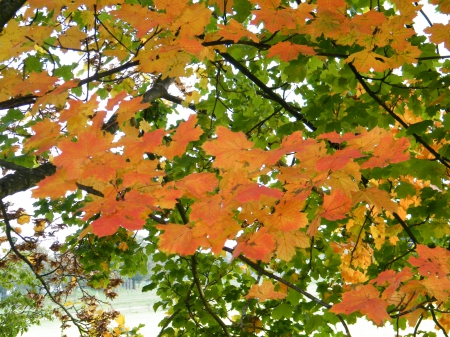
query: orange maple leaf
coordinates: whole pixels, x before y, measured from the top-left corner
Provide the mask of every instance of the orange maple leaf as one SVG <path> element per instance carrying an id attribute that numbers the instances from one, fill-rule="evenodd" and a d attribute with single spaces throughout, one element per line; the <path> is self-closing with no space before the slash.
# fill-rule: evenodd
<path id="1" fill-rule="evenodd" d="M 222 204 L 222 197 L 219 195 L 209 195 L 196 202 L 191 206 L 192 210 L 190 214 L 190 219 L 194 221 L 200 219 L 204 222 L 210 225 L 216 222 L 224 210 Z"/>
<path id="2" fill-rule="evenodd" d="M 272 227 L 280 230 L 284 232 L 288 232 L 292 230 L 297 230 L 297 229 L 306 227 L 308 223 L 307 215 L 300 210 L 306 205 L 304 201 L 295 200 L 289 199 L 291 200 L 283 200 L 277 205 L 276 205 L 274 214 L 267 216 L 264 220 L 267 224 Z"/>
<path id="3" fill-rule="evenodd" d="M 245 161 L 245 158 L 250 149 L 252 149 L 254 145 L 251 141 L 248 141 L 244 133 L 240 132 L 236 133 L 229 130 L 229 129 L 219 125 L 216 130 L 217 139 L 208 142 L 203 145 L 203 149 L 210 155 L 215 156 L 213 167 L 228 169 L 236 168 L 237 163 Z"/>
<path id="4" fill-rule="evenodd" d="M 207 192 L 212 192 L 218 185 L 218 180 L 215 174 L 208 172 L 202 172 L 200 173 L 193 173 L 181 179 L 176 182 L 177 188 L 183 189 L 186 193 L 188 197 L 193 197 L 198 199 L 204 197 Z"/>
<path id="5" fill-rule="evenodd" d="M 251 183 L 241 187 L 236 194 L 235 199 L 241 203 L 245 203 L 251 201 L 260 200 L 262 196 L 273 197 L 271 198 L 280 199 L 283 194 L 280 190 L 272 188 L 267 187 L 256 183 Z"/>
<path id="6" fill-rule="evenodd" d="M 368 72 L 372 69 L 377 72 L 381 72 L 392 67 L 389 59 L 381 55 L 374 52 L 370 49 L 365 49 L 363 50 L 349 55 L 345 62 L 348 63 L 352 63 L 358 71 L 364 73 Z"/>
<path id="7" fill-rule="evenodd" d="M 339 190 L 334 190 L 336 191 L 331 191 L 330 195 L 324 195 L 324 201 L 322 206 L 324 210 L 319 216 L 325 218 L 329 220 L 337 220 L 346 218 L 346 213 L 350 210 L 352 205 L 352 201 L 343 191 Z"/>
<path id="8" fill-rule="evenodd" d="M 450 49 L 450 24 L 434 23 L 432 27 L 428 27 L 424 29 L 424 33 L 432 35 L 430 37 L 430 41 L 437 44 L 444 43 L 445 48 L 448 50 Z"/>
<path id="9" fill-rule="evenodd" d="M 159 236 L 159 249 L 170 254 L 190 255 L 194 254 L 199 247 L 208 248 L 210 245 L 203 233 L 203 231 L 199 231 L 187 225 L 170 224 L 166 225 L 162 225 L 156 226 L 157 229 L 165 232 Z"/>
<path id="10" fill-rule="evenodd" d="M 274 290 L 275 288 L 271 281 L 265 280 L 261 285 L 261 286 L 257 284 L 252 285 L 252 286 L 249 292 L 245 297 L 248 299 L 252 298 L 256 298 L 260 300 L 260 301 L 264 301 L 272 299 L 283 299 L 287 296 L 286 295 L 285 293 L 278 292 Z"/>
<path id="11" fill-rule="evenodd" d="M 326 156 L 319 159 L 316 163 L 315 168 L 320 171 L 326 171 L 330 170 L 335 171 L 343 169 L 347 163 L 351 161 L 354 158 L 360 158 L 365 156 L 358 150 L 350 148 L 344 148 L 346 149 L 336 151 L 331 155 Z"/>
<path id="12" fill-rule="evenodd" d="M 378 213 L 382 213 L 383 208 L 391 213 L 397 212 L 398 208 L 397 203 L 393 202 L 391 198 L 387 192 L 379 189 L 376 187 L 372 187 L 362 190 L 360 190 L 353 194 L 352 199 L 353 206 L 354 205 L 360 202 L 366 202 L 375 206 Z"/>
<path id="13" fill-rule="evenodd" d="M 296 230 L 292 230 L 294 231 L 284 232 L 280 231 L 276 233 L 275 238 L 277 245 L 276 254 L 278 258 L 287 262 L 291 260 L 295 256 L 297 248 L 306 248 L 310 247 L 310 238 L 303 232 Z"/>
<path id="14" fill-rule="evenodd" d="M 419 273 L 423 276 L 429 277 L 433 276 L 434 277 L 436 276 L 443 279 L 450 273 L 450 252 L 446 249 L 440 247 L 432 248 L 434 249 L 429 248 L 425 245 L 417 245 L 416 251 L 420 257 L 410 257 L 408 260 L 409 263 L 418 268 Z"/>
<path id="15" fill-rule="evenodd" d="M 32 197 L 35 198 L 47 198 L 45 197 L 55 198 L 55 199 L 65 195 L 69 191 L 73 191 L 77 190 L 76 181 L 75 179 L 67 180 L 67 174 L 65 169 L 58 169 L 56 173 L 51 176 L 49 176 L 42 180 L 37 184 L 38 188 L 32 190 Z"/>
<path id="16" fill-rule="evenodd" d="M 297 59 L 299 54 L 306 55 L 315 55 L 315 52 L 313 48 L 309 46 L 303 45 L 294 44 L 286 41 L 287 42 L 280 42 L 271 47 L 268 51 L 267 57 L 270 58 L 277 56 L 283 61 L 287 62 L 292 60 Z"/>
<path id="17" fill-rule="evenodd" d="M 373 320 L 376 325 L 382 326 L 385 321 L 391 319 L 386 310 L 388 303 L 384 300 L 379 298 L 379 292 L 373 285 L 369 284 L 357 286 L 355 290 L 352 290 L 343 294 L 343 299 L 341 303 L 333 305 L 330 311 L 337 314 L 350 314 L 356 311 L 359 311 L 364 314 L 370 319 Z"/>
<path id="18" fill-rule="evenodd" d="M 383 167 L 387 166 L 392 163 L 397 163 L 405 161 L 409 159 L 410 157 L 409 153 L 403 153 L 409 148 L 410 144 L 409 140 L 404 137 L 397 139 L 392 136 L 393 135 L 388 134 L 382 138 L 377 146 L 373 152 L 373 157 L 368 160 L 361 165 L 361 169 L 379 167 Z"/>
<path id="19" fill-rule="evenodd" d="M 260 260 L 264 262 L 269 262 L 271 253 L 275 250 L 275 242 L 273 234 L 268 233 L 268 228 L 261 228 L 255 233 L 251 235 L 244 235 L 236 239 L 238 243 L 233 252 L 233 256 L 236 257 L 243 253 L 246 257 L 257 260 Z"/>
<path id="20" fill-rule="evenodd" d="M 259 42 L 259 39 L 256 34 L 253 33 L 248 30 L 240 23 L 234 19 L 230 19 L 227 24 L 228 25 L 224 25 L 218 24 L 219 33 L 223 38 L 232 40 L 236 42 L 245 37 L 254 41 L 255 42 Z M 218 3 L 223 3 L 223 1 L 218 1 Z"/>
<path id="21" fill-rule="evenodd" d="M 400 287 L 401 283 L 405 281 L 410 280 L 414 275 L 411 269 L 406 266 L 402 271 L 397 273 L 393 270 L 387 270 L 380 273 L 377 278 L 371 281 L 371 283 L 381 285 L 381 286 L 388 285 L 388 286 L 384 291 L 382 297 L 384 299 L 390 300 L 394 294 L 396 290 Z"/>
<path id="22" fill-rule="evenodd" d="M 197 119 L 196 115 L 190 115 L 188 120 L 186 122 L 182 122 L 178 125 L 176 133 L 173 137 L 168 147 L 162 145 L 158 147 L 157 152 L 162 155 L 171 160 L 176 156 L 180 156 L 186 152 L 186 148 L 189 142 L 198 140 L 203 133 L 202 129 L 196 127 Z"/>
<path id="23" fill-rule="evenodd" d="M 102 137 L 98 133 L 86 131 L 78 136 L 77 142 L 75 142 L 70 139 L 66 139 L 59 142 L 58 146 L 62 152 L 62 153 L 54 159 L 55 166 L 65 168 L 67 173 L 67 179 L 77 179 L 82 171 L 84 170 L 84 166 L 95 158 L 100 157 L 108 151 L 111 145 Z"/>
<path id="24" fill-rule="evenodd" d="M 55 146 L 56 141 L 60 136 L 60 131 L 61 127 L 60 124 L 52 121 L 48 118 L 35 124 L 31 129 L 36 133 L 24 143 L 24 147 L 25 151 L 29 151 L 33 149 L 38 149 L 35 154 L 39 154 L 50 149 L 51 147 Z"/>

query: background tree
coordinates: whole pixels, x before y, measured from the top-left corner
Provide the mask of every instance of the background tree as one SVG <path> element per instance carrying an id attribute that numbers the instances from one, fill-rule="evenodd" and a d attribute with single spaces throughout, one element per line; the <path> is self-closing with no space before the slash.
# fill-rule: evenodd
<path id="1" fill-rule="evenodd" d="M 157 0 L 47 2 L 31 0 L 26 4 L 3 0 L 0 4 L 16 5 L 2 17 L 0 87 L 2 167 L 10 172 L 0 179 L 0 198 L 37 186 L 32 193 L 37 198 L 33 239 L 22 236 L 13 221 L 28 222 L 22 213 L 2 203 L 5 237 L 13 255 L 26 263 L 45 292 L 58 306 L 56 311 L 64 322 L 72 321 L 83 335 L 118 335 L 123 331 L 108 331 L 107 324 L 119 315 L 114 310 L 98 317 L 92 311 L 64 305 L 64 297 L 82 282 L 104 290 L 111 299 L 116 295 L 112 289 L 119 284 L 115 271 L 126 277 L 146 273 L 149 254 L 155 263 L 149 284 L 143 290 L 156 289 L 162 300 L 154 306 L 164 308 L 170 314 L 162 321 L 159 335 L 226 336 L 352 335 L 348 325 L 363 315 L 380 327 L 390 321 L 397 331 L 411 325 L 416 336 L 424 319 L 431 319 L 443 335 L 449 331 L 449 168 L 449 25 L 433 24 L 420 5 L 411 1 L 319 0 L 315 1 L 251 0 L 185 2 Z M 61 245 L 54 243 L 55 259 L 37 254 L 37 243 L 65 225 L 79 229 Z M 193 114 L 171 126 L 168 116 L 188 106 Z M 419 14 L 431 25 L 422 32 L 414 29 L 413 21 Z M 437 12 L 448 14 L 450 9 L 446 1 L 432 1 Z M 64 291 L 54 294 L 49 283 L 65 284 Z M 42 274 L 46 264 L 54 265 L 58 272 Z M 97 300 L 86 295 L 83 299 L 88 309 Z M 143 229 L 144 243 L 138 243 L 135 235 Z"/>

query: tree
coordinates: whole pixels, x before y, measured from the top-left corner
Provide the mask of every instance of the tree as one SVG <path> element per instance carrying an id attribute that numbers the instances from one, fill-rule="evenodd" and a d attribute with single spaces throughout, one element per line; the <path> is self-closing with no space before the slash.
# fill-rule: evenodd
<path id="1" fill-rule="evenodd" d="M 107 328 L 110 321 L 119 315 L 115 310 L 102 314 L 90 309 L 96 299 L 86 294 L 82 311 L 64 299 L 80 283 L 103 289 L 113 299 L 113 288 L 121 283 L 115 271 L 126 277 L 145 273 L 149 254 L 155 263 L 147 290 L 155 289 L 161 298 L 154 308 L 163 307 L 169 314 L 161 323 L 160 336 L 184 335 L 191 336 L 351 336 L 349 325 L 362 315 L 380 327 L 390 321 L 396 330 L 411 326 L 417 335 L 424 320 L 431 319 L 445 337 L 450 329 L 450 260 L 449 193 L 450 165 L 449 24 L 433 24 L 420 4 L 410 1 L 315 0 L 306 2 L 278 0 L 172 1 L 156 0 L 102 1 L 1 1 L 13 9 L 2 14 L 0 100 L 2 136 L 0 165 L 9 173 L 0 179 L 0 198 L 31 189 L 36 202 L 33 238 L 25 237 L 12 222 L 27 223 L 29 216 L 2 202 L 4 238 L 13 256 L 26 262 L 63 321 L 76 324 L 81 335 L 120 335 L 124 330 Z M 48 239 L 63 225 L 78 228 L 77 233 L 54 245 L 55 257 L 36 255 L 35 248 L 43 238 Z M 184 107 L 193 114 L 170 125 L 169 116 Z M 450 14 L 450 7 L 446 1 L 431 0 L 436 12 Z M 415 31 L 413 20 L 422 15 L 431 25 L 423 31 Z M 41 273 L 46 264 L 54 265 L 55 273 Z M 50 285 L 59 282 L 65 287 L 55 294 Z M 144 236 L 144 245 L 136 242 L 136 232 Z"/>

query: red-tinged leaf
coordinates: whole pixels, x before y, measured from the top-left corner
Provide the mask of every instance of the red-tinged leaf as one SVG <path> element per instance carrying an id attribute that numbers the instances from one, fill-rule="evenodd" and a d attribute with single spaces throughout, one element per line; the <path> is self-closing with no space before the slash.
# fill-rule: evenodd
<path id="1" fill-rule="evenodd" d="M 174 208 L 179 198 L 181 198 L 183 194 L 182 190 L 175 189 L 174 184 L 167 184 L 160 188 L 156 190 L 158 191 L 153 194 L 158 198 L 158 203 L 159 207 L 166 209 L 170 209 Z"/>
<path id="2" fill-rule="evenodd" d="M 341 190 L 349 197 L 351 197 L 351 193 L 359 191 L 359 187 L 357 182 L 353 179 L 347 173 L 340 171 L 336 172 L 333 172 L 325 182 L 325 184 L 336 190 Z"/>
<path id="3" fill-rule="evenodd" d="M 202 233 L 206 236 L 208 241 L 211 245 L 211 251 L 215 254 L 220 254 L 227 240 L 233 240 L 238 232 L 242 230 L 241 226 L 235 221 L 230 221 L 226 219 L 219 219 L 219 221 L 211 225 L 209 225 L 201 221 L 195 222 L 195 227 L 198 231 L 198 233 Z"/>
<path id="4" fill-rule="evenodd" d="M 297 59 L 299 54 L 306 55 L 315 55 L 315 52 L 313 48 L 309 46 L 303 45 L 294 44 L 290 42 L 279 42 L 270 48 L 268 51 L 267 57 L 270 58 L 277 56 L 283 61 L 287 62 L 292 60 Z"/>
<path id="5" fill-rule="evenodd" d="M 193 173 L 177 181 L 176 184 L 177 188 L 182 189 L 186 192 L 188 197 L 193 197 L 198 199 L 206 196 L 207 192 L 211 192 L 217 187 L 219 182 L 215 174 L 208 172 L 202 172 L 200 173 Z"/>
<path id="6" fill-rule="evenodd" d="M 63 140 L 59 142 L 58 146 L 62 152 L 62 153 L 54 159 L 54 164 L 58 167 L 66 169 L 67 177 L 70 180 L 78 178 L 83 170 L 85 165 L 95 158 L 103 155 L 109 150 L 110 144 L 103 138 L 99 134 L 91 132 L 87 132 L 78 135 L 78 142 L 74 142 L 69 139 Z"/>
<path id="7" fill-rule="evenodd" d="M 450 280 L 447 278 L 428 277 L 421 281 L 423 285 L 427 290 L 428 293 L 431 297 L 435 297 L 439 301 L 443 302 L 447 302 L 450 296 Z"/>
<path id="8" fill-rule="evenodd" d="M 324 133 L 318 136 L 317 139 L 325 139 L 330 141 L 330 142 L 339 144 L 343 142 L 346 139 L 343 139 L 343 137 L 335 131 L 331 131 L 333 132 L 325 133 Z"/>
<path id="9" fill-rule="evenodd" d="M 224 210 L 222 204 L 222 197 L 219 195 L 209 195 L 194 203 L 191 207 L 192 211 L 190 215 L 190 218 L 192 221 L 201 220 L 207 224 L 212 225 L 217 221 L 221 214 Z"/>
<path id="10" fill-rule="evenodd" d="M 77 181 L 74 179 L 71 180 L 67 179 L 67 174 L 65 169 L 58 169 L 54 175 L 49 176 L 42 180 L 37 184 L 38 188 L 32 190 L 32 198 L 44 198 L 49 197 L 55 199 L 65 195 L 69 191 L 74 191 L 78 188 L 75 183 Z"/>
<path id="11" fill-rule="evenodd" d="M 198 140 L 203 133 L 202 129 L 196 127 L 197 119 L 196 115 L 190 115 L 189 119 L 185 122 L 181 122 L 177 128 L 176 134 L 172 137 L 172 141 L 170 143 L 168 147 L 161 145 L 157 150 L 158 153 L 166 157 L 167 159 L 172 160 L 176 156 L 180 156 L 186 152 L 186 148 L 189 142 Z"/>
<path id="12" fill-rule="evenodd" d="M 270 259 L 270 257 L 275 248 L 275 242 L 273 234 L 268 233 L 268 228 L 261 228 L 255 233 L 249 237 L 246 235 L 240 237 L 236 240 L 238 243 L 234 250 L 233 255 L 235 257 L 239 256 L 242 253 L 247 257 L 251 259 L 260 260 L 267 263 Z"/>
<path id="13" fill-rule="evenodd" d="M 240 132 L 236 133 L 222 126 L 218 126 L 216 132 L 218 138 L 204 144 L 203 147 L 207 154 L 215 157 L 213 165 L 214 167 L 226 169 L 231 169 L 236 167 L 238 162 L 239 163 L 245 162 L 246 156 L 250 149 L 252 149 L 254 145 L 252 142 L 248 141 L 244 133 Z"/>
<path id="14" fill-rule="evenodd" d="M 320 216 L 316 216 L 313 221 L 312 221 L 308 227 L 306 234 L 310 236 L 310 237 L 314 237 L 316 235 L 321 223 L 321 218 Z"/>
<path id="15" fill-rule="evenodd" d="M 276 233 L 275 238 L 277 245 L 276 253 L 278 258 L 284 261 L 288 262 L 295 256 L 297 248 L 306 248 L 310 247 L 311 240 L 305 233 L 297 230 L 286 232 L 280 231 Z"/>
<path id="16" fill-rule="evenodd" d="M 389 285 L 384 291 L 382 298 L 385 299 L 390 300 L 396 291 L 400 286 L 402 282 L 412 279 L 414 275 L 411 269 L 406 267 L 401 271 L 397 273 L 393 270 L 387 270 L 380 273 L 377 278 L 371 281 L 371 283 L 376 284 L 383 286 Z"/>
<path id="17" fill-rule="evenodd" d="M 196 230 L 186 225 L 169 224 L 167 225 L 162 225 L 155 227 L 164 233 L 159 236 L 159 242 L 158 246 L 160 250 L 170 254 L 190 255 L 194 254 L 199 247 L 206 248 L 210 246 L 205 236 L 199 235 Z"/>
<path id="18" fill-rule="evenodd" d="M 428 27 L 424 29 L 424 33 L 431 35 L 430 37 L 430 41 L 437 44 L 444 43 L 445 48 L 450 51 L 450 24 L 434 23 L 432 27 Z"/>
<path id="19" fill-rule="evenodd" d="M 123 91 L 117 94 L 112 98 L 108 99 L 107 105 L 106 106 L 106 110 L 112 111 L 114 107 L 124 100 L 124 98 L 128 97 L 128 95 L 127 91 Z"/>
<path id="20" fill-rule="evenodd" d="M 122 100 L 119 108 L 117 112 L 117 121 L 119 125 L 120 128 L 124 122 L 129 120 L 133 117 L 134 117 L 136 113 L 145 109 L 149 107 L 151 105 L 148 103 L 142 103 L 142 97 L 136 97 L 129 100 Z"/>
<path id="21" fill-rule="evenodd" d="M 358 150 L 350 148 L 344 148 L 346 149 L 336 151 L 331 155 L 329 155 L 318 160 L 315 166 L 316 169 L 320 171 L 328 171 L 330 170 L 335 171 L 343 169 L 346 165 L 349 162 L 353 159 L 364 157 L 364 155 Z"/>
<path id="22" fill-rule="evenodd" d="M 140 215 L 145 209 L 144 207 L 135 204 L 127 203 L 127 207 L 124 207 L 112 214 L 108 215 L 104 215 L 99 218 L 92 223 L 93 229 L 93 233 L 100 237 L 111 235 L 115 233 L 120 226 L 125 228 L 129 230 L 138 230 L 142 229 L 145 224 L 145 220 Z"/>
<path id="23" fill-rule="evenodd" d="M 343 139 L 347 141 L 347 146 L 358 149 L 365 152 L 369 152 L 374 150 L 380 143 L 381 139 L 387 135 L 389 135 L 387 131 L 377 126 L 373 129 L 367 132 L 364 128 L 361 131 L 359 135 L 353 135 L 352 133 L 348 133 L 343 136 Z"/>
<path id="24" fill-rule="evenodd" d="M 364 73 L 368 72 L 373 69 L 373 71 L 380 72 L 387 70 L 391 67 L 390 60 L 384 56 L 381 55 L 374 52 L 370 49 L 366 49 L 361 51 L 349 55 L 345 62 L 348 63 L 352 63 L 358 71 Z"/>
<path id="25" fill-rule="evenodd" d="M 270 226 L 276 229 L 284 232 L 288 232 L 292 230 L 297 230 L 305 227 L 308 225 L 308 221 L 306 213 L 301 212 L 302 208 L 304 207 L 305 203 L 304 201 L 294 200 L 283 200 L 277 205 L 276 205 L 274 214 L 266 217 L 265 222 Z"/>
<path id="26" fill-rule="evenodd" d="M 248 299 L 252 298 L 256 298 L 260 300 L 260 301 L 264 301 L 274 299 L 283 299 L 286 297 L 286 293 L 276 292 L 274 286 L 271 281 L 267 280 L 261 284 L 261 286 L 257 284 L 252 285 L 252 286 L 249 292 L 245 297 Z"/>
<path id="27" fill-rule="evenodd" d="M 330 195 L 324 195 L 323 209 L 325 210 L 318 216 L 325 218 L 329 220 L 337 220 L 346 218 L 346 213 L 350 210 L 352 205 L 352 201 L 343 191 L 339 190 L 334 190 L 336 191 L 331 191 Z"/>
<path id="28" fill-rule="evenodd" d="M 376 187 L 371 187 L 357 192 L 353 194 L 352 200 L 353 206 L 360 202 L 366 202 L 370 204 L 375 206 L 378 213 L 382 213 L 382 208 L 389 212 L 393 213 L 398 211 L 398 205 L 394 202 L 386 191 L 380 190 Z"/>
<path id="29" fill-rule="evenodd" d="M 124 156 L 132 162 L 140 162 L 145 152 L 154 153 L 156 149 L 161 143 L 163 138 L 167 132 L 162 129 L 158 129 L 153 131 L 145 133 L 143 137 L 136 138 L 134 137 L 122 137 L 117 144 L 118 147 L 123 146 L 125 147 L 124 152 Z"/>
<path id="30" fill-rule="evenodd" d="M 275 32 L 281 30 L 296 29 L 295 11 L 289 8 L 273 10 L 271 9 L 263 9 L 252 11 L 252 14 L 256 17 L 250 23 L 257 25 L 263 21 L 264 26 L 268 31 Z"/>
<path id="31" fill-rule="evenodd" d="M 162 177 L 166 175 L 162 170 L 158 169 L 158 161 L 153 161 L 141 159 L 139 162 L 131 166 L 123 175 L 123 179 L 122 183 L 125 188 L 130 188 L 137 189 L 150 187 L 160 186 L 160 182 L 155 182 L 154 179 L 156 177 Z"/>
<path id="32" fill-rule="evenodd" d="M 450 252 L 446 249 L 439 247 L 433 248 L 429 248 L 425 245 L 417 245 L 416 251 L 417 251 L 419 257 L 411 257 L 407 260 L 410 264 L 418 268 L 420 275 L 428 277 L 438 277 L 442 279 L 446 278 L 450 271 Z"/>
<path id="33" fill-rule="evenodd" d="M 351 28 L 357 31 L 362 34 L 372 35 L 374 31 L 377 26 L 381 26 L 386 21 L 386 17 L 383 13 L 376 10 L 371 10 L 371 11 L 364 13 L 360 15 L 356 15 L 351 18 L 349 24 Z"/>
<path id="34" fill-rule="evenodd" d="M 380 299 L 378 290 L 371 284 L 357 286 L 355 290 L 352 290 L 343 294 L 343 299 L 341 303 L 333 305 L 330 311 L 337 314 L 350 314 L 356 311 L 359 311 L 373 321 L 377 326 L 382 326 L 385 321 L 389 321 L 390 317 L 386 311 L 388 304 L 385 300 Z"/>
<path id="35" fill-rule="evenodd" d="M 410 143 L 408 139 L 403 137 L 398 139 L 394 138 L 392 135 L 388 134 L 380 140 L 379 144 L 378 144 L 373 153 L 373 157 L 368 160 L 361 165 L 362 169 L 378 167 L 383 167 L 387 166 L 392 163 L 397 163 L 405 161 L 409 159 L 410 157 L 409 153 L 403 153 L 409 149 Z"/>
<path id="36" fill-rule="evenodd" d="M 61 127 L 60 124 L 52 121 L 48 118 L 35 124 L 32 128 L 35 134 L 25 142 L 24 147 L 24 151 L 30 151 L 37 148 L 36 154 L 40 154 L 45 151 L 56 145 L 56 141 L 60 136 L 60 131 Z"/>
<path id="37" fill-rule="evenodd" d="M 256 183 L 252 183 L 244 186 L 240 188 L 238 193 L 236 194 L 235 199 L 241 203 L 245 203 L 251 201 L 260 200 L 262 196 L 273 197 L 271 198 L 280 199 L 283 194 L 280 190 L 266 187 L 267 186 L 260 185 Z"/>

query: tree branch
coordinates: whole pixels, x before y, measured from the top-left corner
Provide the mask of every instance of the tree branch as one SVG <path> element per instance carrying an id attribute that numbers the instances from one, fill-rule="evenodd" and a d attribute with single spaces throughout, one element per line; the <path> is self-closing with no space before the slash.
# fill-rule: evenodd
<path id="1" fill-rule="evenodd" d="M 330 309 L 332 306 L 300 288 L 295 285 L 276 275 L 266 270 L 265 269 L 241 254 L 237 258 L 254 269 L 259 273 L 275 280 L 286 285 L 288 287 L 300 293 L 311 300 L 328 309 Z M 348 337 L 352 337 L 351 336 L 349 329 L 341 315 L 337 314 L 337 316 L 343 325 Z M 233 254 L 234 249 L 227 247 L 223 247 L 222 249 L 227 252 Z"/>
<path id="2" fill-rule="evenodd" d="M 195 284 L 199 293 L 200 298 L 202 301 L 204 305 L 206 310 L 217 322 L 222 328 L 224 332 L 227 337 L 230 337 L 227 326 L 217 314 L 213 311 L 208 302 L 203 291 L 199 278 L 198 279 L 197 262 L 196 256 L 194 253 L 191 257 L 192 267 L 192 272 Z"/>
<path id="3" fill-rule="evenodd" d="M 260 80 L 254 75 L 243 65 L 231 56 L 230 54 L 226 53 L 219 52 L 219 54 L 241 72 L 256 85 L 271 99 L 278 103 L 291 115 L 304 124 L 310 129 L 314 131 L 316 130 L 316 127 L 302 114 L 296 110 L 293 106 L 288 103 Z"/>
<path id="4" fill-rule="evenodd" d="M 46 177 L 53 175 L 56 171 L 56 167 L 51 163 L 45 163 L 36 168 L 30 169 L 18 166 L 12 169 L 17 170 L 12 174 L 6 175 L 0 179 L 0 199 L 18 192 L 25 191 L 34 186 Z M 0 161 L 0 166 L 8 168 L 15 164 L 1 160 Z"/>
<path id="5" fill-rule="evenodd" d="M 405 122 L 393 111 L 372 91 L 359 73 L 353 65 L 352 63 L 348 63 L 349 68 L 351 69 L 357 79 L 366 91 L 373 99 L 377 103 L 395 120 L 407 130 L 410 126 Z M 427 150 L 435 156 L 435 158 L 445 166 L 450 169 L 450 160 L 447 158 L 442 156 L 438 153 L 419 136 L 414 132 L 412 135 L 418 143 L 422 144 Z"/>
<path id="6" fill-rule="evenodd" d="M 1 33 L 3 29 L 7 22 L 13 18 L 17 12 L 26 2 L 26 0 L 2 0 L 4 1 L 0 1 L 0 31 Z"/>

